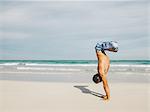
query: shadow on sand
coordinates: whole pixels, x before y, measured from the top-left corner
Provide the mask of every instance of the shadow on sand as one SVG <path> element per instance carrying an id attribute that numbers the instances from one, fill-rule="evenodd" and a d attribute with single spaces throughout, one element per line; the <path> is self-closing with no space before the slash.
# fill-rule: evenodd
<path id="1" fill-rule="evenodd" d="M 78 85 L 73 87 L 80 89 L 78 90 L 82 90 L 80 91 L 85 94 L 90 94 L 98 97 L 103 98 L 104 95 L 90 90 L 90 89 L 85 88 L 89 86 L 84 86 Z"/>

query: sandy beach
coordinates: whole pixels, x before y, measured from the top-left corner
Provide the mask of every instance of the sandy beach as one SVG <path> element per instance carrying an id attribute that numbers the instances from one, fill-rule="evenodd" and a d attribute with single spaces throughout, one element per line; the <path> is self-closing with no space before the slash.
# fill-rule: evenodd
<path id="1" fill-rule="evenodd" d="M 134 72 L 135 75 L 128 74 L 123 76 L 119 75 L 121 72 L 116 72 L 110 71 L 108 79 L 111 92 L 111 100 L 108 102 L 104 101 L 101 97 L 104 93 L 104 91 L 101 83 L 96 85 L 91 80 L 92 75 L 90 74 L 95 72 L 93 71 L 86 71 L 86 73 L 82 71 L 75 71 L 79 67 L 71 67 L 75 69 L 67 68 L 71 71 L 62 71 L 54 70 L 45 72 L 39 71 L 24 70 L 20 71 L 15 69 L 11 67 L 1 67 L 0 80 L 0 112 L 150 112 L 150 84 L 148 79 L 150 75 L 136 75 L 138 73 Z M 89 67 L 89 68 L 93 69 L 93 67 Z M 131 80 L 135 78 L 137 80 Z M 130 78 L 130 80 L 125 80 Z M 145 73 L 140 72 L 143 74 Z"/>
<path id="2" fill-rule="evenodd" d="M 137 84 L 127 83 L 129 84 L 124 83 L 110 84 L 111 92 L 111 100 L 108 102 L 103 101 L 100 97 L 104 92 L 103 91 L 101 85 L 96 85 L 92 83 L 46 83 L 36 82 L 14 81 L 0 81 L 0 111 L 3 112 L 95 112 L 99 111 L 106 112 L 149 112 L 150 107 L 149 103 L 150 95 L 149 97 L 150 84 L 141 84 L 135 83 Z"/>
<path id="3" fill-rule="evenodd" d="M 0 112 L 150 112 L 150 20 L 150 0 L 0 0 Z M 96 84 L 93 81 L 93 76 L 98 73 L 103 76 L 106 76 L 107 81 L 103 78 L 103 82 Z M 105 95 L 104 87 L 109 99 L 109 92 L 108 85 L 110 89 L 110 101 L 104 101 L 101 96 Z"/>

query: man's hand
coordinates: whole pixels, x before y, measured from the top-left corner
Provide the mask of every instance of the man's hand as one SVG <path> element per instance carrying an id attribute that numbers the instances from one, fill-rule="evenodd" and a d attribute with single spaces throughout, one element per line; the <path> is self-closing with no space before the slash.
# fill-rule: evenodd
<path id="1" fill-rule="evenodd" d="M 108 101 L 111 99 L 107 97 L 109 96 L 104 95 L 103 97 L 102 95 L 103 100 Z"/>

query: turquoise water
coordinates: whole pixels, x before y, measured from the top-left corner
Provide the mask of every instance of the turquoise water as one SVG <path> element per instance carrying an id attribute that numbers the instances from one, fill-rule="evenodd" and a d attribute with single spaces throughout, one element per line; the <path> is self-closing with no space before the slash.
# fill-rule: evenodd
<path id="1" fill-rule="evenodd" d="M 18 64 L 22 63 L 26 63 L 39 64 L 97 64 L 97 60 L 0 60 L 0 64 L 4 64 L 8 63 L 6 64 L 18 63 Z M 150 65 L 150 60 L 111 60 L 111 64 L 120 64 L 135 65 Z"/>

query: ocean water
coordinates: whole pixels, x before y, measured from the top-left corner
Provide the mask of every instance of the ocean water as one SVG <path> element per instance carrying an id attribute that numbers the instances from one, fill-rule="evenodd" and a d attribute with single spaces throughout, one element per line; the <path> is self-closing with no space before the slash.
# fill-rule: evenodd
<path id="1" fill-rule="evenodd" d="M 46 65 L 44 66 L 51 65 L 65 65 L 63 66 L 68 65 L 95 65 L 97 64 L 97 60 L 0 60 L 0 65 Z M 111 65 L 117 65 L 122 66 L 122 65 L 126 66 L 131 65 L 142 66 L 140 65 L 146 66 L 150 66 L 150 60 L 111 60 Z"/>
<path id="2" fill-rule="evenodd" d="M 27 81 L 56 82 L 92 82 L 92 78 L 93 74 L 97 73 L 97 60 L 0 60 L 0 80 L 19 80 Z M 108 75 L 108 78 L 110 82 L 148 82 L 149 84 L 150 74 L 150 60 L 111 60 L 111 64 Z"/>
<path id="3" fill-rule="evenodd" d="M 59 72 L 66 71 L 73 71 L 71 72 L 80 71 L 96 71 L 97 65 L 97 60 L 0 60 L 0 66 L 1 70 L 5 68 L 6 69 L 11 68 L 19 70 L 26 70 L 43 71 L 61 71 Z M 140 72 L 149 73 L 150 75 L 150 60 L 111 60 L 111 64 L 110 71 L 115 72 L 119 71 L 120 72 Z"/>

